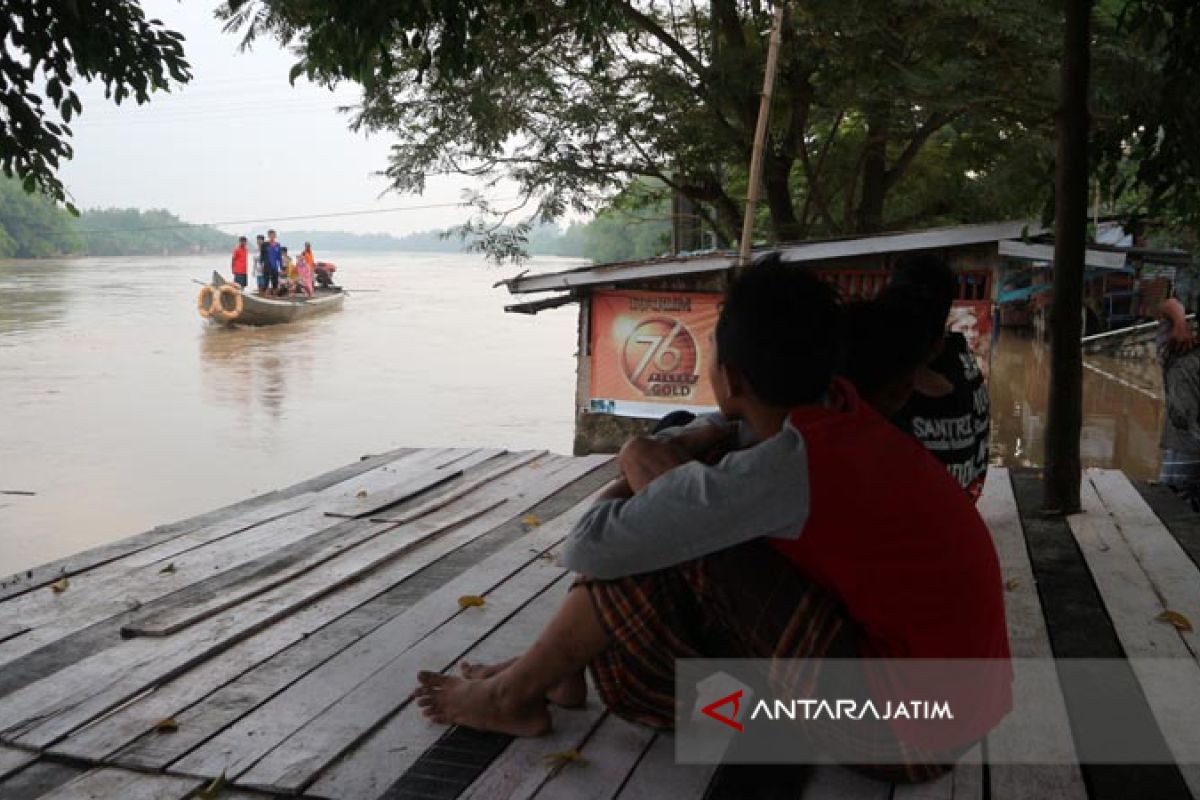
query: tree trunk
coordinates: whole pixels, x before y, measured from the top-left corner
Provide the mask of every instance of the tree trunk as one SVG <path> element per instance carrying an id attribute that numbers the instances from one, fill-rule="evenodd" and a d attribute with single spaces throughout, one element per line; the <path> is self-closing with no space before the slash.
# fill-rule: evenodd
<path id="1" fill-rule="evenodd" d="M 1051 310 L 1051 369 L 1044 463 L 1044 502 L 1046 509 L 1069 513 L 1079 512 L 1081 475 L 1080 438 L 1082 423 L 1082 300 L 1088 205 L 1088 93 L 1090 58 L 1089 46 L 1092 0 L 1065 0 L 1064 48 L 1060 77 L 1060 103 L 1058 119 L 1054 272 L 1054 295 Z"/>
<path id="2" fill-rule="evenodd" d="M 884 206 L 888 178 L 887 161 L 887 150 L 889 122 L 889 114 L 887 109 L 869 112 L 867 122 L 867 141 L 863 164 L 862 189 L 857 215 L 856 230 L 860 233 L 874 233 L 882 230 Z"/>
<path id="3" fill-rule="evenodd" d="M 790 177 L 794 159 L 770 155 L 766 160 L 763 179 L 773 234 L 776 242 L 796 241 L 803 238 L 803 227 L 796 215 L 790 188 Z"/>

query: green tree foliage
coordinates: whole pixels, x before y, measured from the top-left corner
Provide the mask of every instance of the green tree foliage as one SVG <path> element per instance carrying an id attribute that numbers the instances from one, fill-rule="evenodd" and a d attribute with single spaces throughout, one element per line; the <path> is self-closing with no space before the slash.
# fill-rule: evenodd
<path id="1" fill-rule="evenodd" d="M 189 225 L 165 210 L 140 211 L 135 209 L 91 209 L 75 217 L 43 195 L 26 193 L 18 180 L 0 178 L 0 258 L 39 258 L 69 255 L 116 256 L 149 255 L 175 255 L 199 252 L 222 252 L 232 249 L 235 237 L 208 226 Z"/>
<path id="2" fill-rule="evenodd" d="M 77 79 L 102 81 L 106 97 L 119 104 L 130 97 L 140 104 L 149 101 L 152 92 L 169 89 L 172 81 L 185 82 L 192 76 L 182 48 L 183 36 L 165 28 L 159 20 L 147 20 L 136 0 L 5 0 L 0 18 L 0 164 L 6 177 L 19 177 L 26 191 L 40 191 L 56 201 L 67 201 L 67 194 L 56 174 L 59 163 L 72 157 L 70 121 L 82 111 L 82 102 L 71 87 Z"/>
<path id="3" fill-rule="evenodd" d="M 180 220 L 178 216 L 162 209 L 154 210 L 122 209 L 88 209 L 77 218 L 76 229 L 83 243 L 83 253 L 94 256 L 174 255 L 201 252 L 222 252 L 233 248 L 236 238 L 212 227 L 191 225 Z"/>
<path id="4" fill-rule="evenodd" d="M 0 258 L 37 258 L 55 256 L 78 252 L 83 242 L 74 232 L 73 219 L 65 212 L 43 195 L 27 193 L 17 180 L 0 178 Z"/>
<path id="5" fill-rule="evenodd" d="M 1136 225 L 1147 217 L 1161 228 L 1174 229 L 1192 240 L 1200 226 L 1200 104 L 1195 99 L 1200 80 L 1200 5 L 1192 0 L 1108 0 L 1099 3 L 1095 17 L 1098 30 L 1097 67 L 1093 76 L 1093 151 L 1106 200 Z"/>
<path id="6" fill-rule="evenodd" d="M 227 0 L 224 16 L 250 37 L 266 33 L 298 48 L 296 71 L 320 82 L 359 81 L 364 100 L 354 125 L 397 138 L 387 173 L 398 191 L 421 191 L 429 174 L 453 172 L 516 184 L 533 204 L 535 219 L 556 219 L 570 207 L 585 212 L 638 178 L 652 179 L 700 204 L 711 226 L 729 240 L 737 237 L 762 75 L 771 8 L 756 0 L 712 0 L 706 4 L 619 0 L 536 3 L 484 0 L 367 4 L 333 0 Z M 1052 8 L 1039 0 L 810 0 L 789 3 L 764 171 L 765 219 L 771 239 L 864 232 L 932 218 L 969 217 L 999 187 L 990 179 L 1016 151 L 1045 179 L 1050 147 L 1030 155 L 1027 140 L 1050 137 L 1058 24 Z M 950 185 L 933 185 L 946 168 L 957 172 Z M 1024 197 L 1021 202 L 1036 208 L 1039 198 Z M 507 251 L 512 241 L 489 242 Z"/>

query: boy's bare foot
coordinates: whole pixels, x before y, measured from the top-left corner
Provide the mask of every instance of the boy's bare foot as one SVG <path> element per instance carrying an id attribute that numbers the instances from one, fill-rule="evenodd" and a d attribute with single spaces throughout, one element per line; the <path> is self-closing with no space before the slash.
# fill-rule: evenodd
<path id="1" fill-rule="evenodd" d="M 476 664 L 465 661 L 460 662 L 459 667 L 463 677 L 476 680 L 488 678 L 498 674 L 512 665 L 518 659 L 513 658 L 493 664 Z"/>
<path id="2" fill-rule="evenodd" d="M 581 708 L 586 705 L 587 693 L 586 680 L 583 673 L 581 672 L 563 680 L 548 691 L 546 697 L 552 704 L 567 708 Z M 474 664 L 464 661 L 459 664 L 461 674 L 468 679 L 480 680 L 492 677 L 509 668 L 517 659 L 513 658 L 496 664 Z"/>
<path id="3" fill-rule="evenodd" d="M 551 728 L 551 719 L 544 701 L 539 698 L 532 701 L 512 696 L 495 676 L 484 679 L 468 679 L 423 670 L 417 674 L 420 685 L 413 694 L 425 717 L 436 723 L 460 725 L 477 729 L 505 733 L 516 736 L 537 736 L 545 733 Z"/>

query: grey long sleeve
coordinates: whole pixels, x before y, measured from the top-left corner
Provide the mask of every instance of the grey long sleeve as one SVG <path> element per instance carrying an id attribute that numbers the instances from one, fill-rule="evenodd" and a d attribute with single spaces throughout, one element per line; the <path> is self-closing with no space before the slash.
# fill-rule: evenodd
<path id="1" fill-rule="evenodd" d="M 602 579 L 610 579 L 662 569 L 761 537 L 798 538 L 808 517 L 809 503 L 807 454 L 801 435 L 788 423 L 776 436 L 751 448 L 731 453 L 714 467 L 691 461 L 659 477 L 632 498 L 600 501 L 581 518 L 567 538 L 563 564 L 575 572 Z"/>

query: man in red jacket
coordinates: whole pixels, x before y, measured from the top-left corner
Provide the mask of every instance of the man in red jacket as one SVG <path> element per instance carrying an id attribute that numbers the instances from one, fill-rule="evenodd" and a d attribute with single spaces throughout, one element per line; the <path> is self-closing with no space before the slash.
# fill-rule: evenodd
<path id="1" fill-rule="evenodd" d="M 1000 569 L 990 535 L 965 492 L 926 450 L 861 400 L 849 382 L 832 379 L 844 335 L 832 289 L 802 268 L 769 263 L 754 266 L 729 290 L 716 330 L 710 378 L 724 417 L 750 426 L 758 443 L 708 466 L 678 441 L 632 440 L 618 457 L 623 477 L 581 518 L 566 541 L 563 563 L 581 575 L 559 612 L 524 656 L 498 667 L 464 667 L 464 677 L 422 672 L 416 694 L 419 707 L 433 720 L 530 736 L 550 727 L 546 701 L 578 705 L 586 693 L 582 670 L 588 666 L 603 702 L 621 717 L 660 728 L 673 726 L 675 710 L 674 661 L 680 658 L 752 658 L 804 662 L 811 677 L 828 657 L 859 658 L 864 688 L 875 702 L 941 688 L 918 670 L 896 669 L 894 659 L 971 660 L 988 665 L 979 673 L 966 666 L 947 689 L 961 715 L 941 731 L 897 721 L 872 732 L 871 737 L 890 737 L 906 760 L 878 766 L 881 777 L 911 781 L 933 778 L 1003 718 L 1011 707 L 1011 674 Z M 717 439 L 727 433 L 712 425 L 701 435 Z M 870 739 L 861 752 L 878 752 L 879 738 Z"/>
<path id="2" fill-rule="evenodd" d="M 247 237 L 241 236 L 232 254 L 231 265 L 234 281 L 245 290 L 248 282 L 247 272 L 248 260 Z"/>

